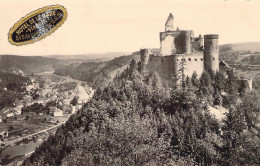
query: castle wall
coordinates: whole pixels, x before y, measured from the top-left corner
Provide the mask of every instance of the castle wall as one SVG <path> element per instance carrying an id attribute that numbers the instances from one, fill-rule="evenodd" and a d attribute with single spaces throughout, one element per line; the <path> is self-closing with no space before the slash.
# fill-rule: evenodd
<path id="1" fill-rule="evenodd" d="M 181 31 L 171 31 L 169 32 L 161 32 L 160 35 L 160 44 L 161 54 L 165 56 L 166 55 L 171 55 L 173 54 L 182 53 L 183 47 L 183 41 Z"/>
<path id="2" fill-rule="evenodd" d="M 180 73 L 179 69 L 180 70 L 182 66 L 181 64 L 183 60 L 184 62 L 184 72 L 185 76 L 187 76 L 191 77 L 194 71 L 200 76 L 203 72 L 203 54 L 202 52 L 198 52 L 198 53 L 190 55 L 185 54 L 181 54 L 168 56 L 160 56 L 150 55 L 150 57 L 147 65 L 147 69 L 152 73 L 156 72 L 163 78 L 167 80 L 171 80 L 174 76 L 176 76 Z"/>
<path id="3" fill-rule="evenodd" d="M 169 80 L 176 74 L 177 74 L 177 64 L 176 57 L 174 56 L 155 56 L 151 55 L 150 58 L 148 66 L 147 64 L 148 71 L 152 73 L 156 72 L 163 78 Z"/>
<path id="4" fill-rule="evenodd" d="M 196 72 L 199 77 L 203 72 L 204 70 L 204 65 L 203 54 L 202 52 L 198 52 L 190 55 L 181 56 L 178 56 L 177 61 L 178 70 L 182 68 L 181 62 L 184 61 L 184 75 L 187 76 L 191 77 L 194 72 Z"/>
<path id="5" fill-rule="evenodd" d="M 195 41 L 191 42 L 191 45 L 192 51 L 196 51 L 197 50 L 198 51 L 199 50 L 201 46 L 199 41 Z"/>
<path id="6" fill-rule="evenodd" d="M 200 51 L 201 46 L 203 46 L 203 40 L 201 36 L 200 37 L 196 37 L 192 38 L 191 43 L 191 52 L 198 51 Z"/>
<path id="7" fill-rule="evenodd" d="M 163 56 L 175 54 L 190 53 L 191 51 L 191 36 L 193 32 L 189 31 L 170 31 L 166 32 L 161 32 L 160 35 L 160 45 L 161 53 Z"/>

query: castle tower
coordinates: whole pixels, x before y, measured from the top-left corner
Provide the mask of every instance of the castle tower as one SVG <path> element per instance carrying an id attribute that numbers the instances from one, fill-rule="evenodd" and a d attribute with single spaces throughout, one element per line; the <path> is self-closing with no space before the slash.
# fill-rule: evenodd
<path id="1" fill-rule="evenodd" d="M 149 57 L 152 52 L 151 50 L 147 49 L 140 49 L 140 54 L 141 58 L 140 56 L 141 61 L 141 65 L 144 66 L 148 64 Z"/>
<path id="2" fill-rule="evenodd" d="M 207 34 L 209 35 L 204 35 L 204 69 L 207 71 L 211 70 L 215 72 L 218 71 L 219 71 L 219 54 L 218 41 L 219 35 L 217 34 Z"/>
<path id="3" fill-rule="evenodd" d="M 173 13 L 170 13 L 168 18 L 165 24 L 165 32 L 170 31 L 174 31 L 173 22 L 174 22 L 174 18 L 172 14 Z"/>
<path id="4" fill-rule="evenodd" d="M 191 52 L 191 31 L 182 31 L 183 35 L 183 48 L 182 52 L 188 54 L 192 53 Z"/>

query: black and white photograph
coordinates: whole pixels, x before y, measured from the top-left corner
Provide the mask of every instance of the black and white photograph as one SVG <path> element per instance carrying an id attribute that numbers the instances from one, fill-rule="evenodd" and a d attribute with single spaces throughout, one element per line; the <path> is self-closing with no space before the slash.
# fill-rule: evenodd
<path id="1" fill-rule="evenodd" d="M 0 0 L 0 166 L 260 166 L 260 0 L 100 0 L 96 1 L 92 0 Z"/>

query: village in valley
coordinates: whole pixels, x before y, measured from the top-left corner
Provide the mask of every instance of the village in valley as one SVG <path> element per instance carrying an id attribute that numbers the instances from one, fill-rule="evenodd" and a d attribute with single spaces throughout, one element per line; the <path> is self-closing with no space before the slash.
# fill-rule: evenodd
<path id="1" fill-rule="evenodd" d="M 74 114 L 78 110 L 90 99 L 94 92 L 91 87 L 88 87 L 87 84 L 81 81 L 75 80 L 69 77 L 63 77 L 55 75 L 51 72 L 40 72 L 42 73 L 37 73 L 26 75 L 25 76 L 30 78 L 31 82 L 24 86 L 25 89 L 22 100 L 16 99 L 13 106 L 3 108 L 0 112 L 0 149 L 4 149 L 8 146 L 12 146 L 23 143 L 34 139 L 38 139 L 42 140 L 48 137 L 46 133 L 54 133 L 58 127 L 67 121 L 71 114 Z M 22 71 L 19 75 L 23 75 Z"/>

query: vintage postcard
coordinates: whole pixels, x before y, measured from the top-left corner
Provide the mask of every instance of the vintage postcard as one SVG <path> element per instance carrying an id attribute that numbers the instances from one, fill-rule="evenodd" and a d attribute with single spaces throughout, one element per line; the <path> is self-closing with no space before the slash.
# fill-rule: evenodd
<path id="1" fill-rule="evenodd" d="M 0 0 L 0 165 L 17 166 L 48 165 L 77 166 L 116 166 L 121 165 L 132 166 L 191 166 L 196 165 L 211 166 L 260 165 L 260 16 L 260 0 L 162 0 L 102 0 L 98 1 L 88 0 L 19 0 Z"/>

